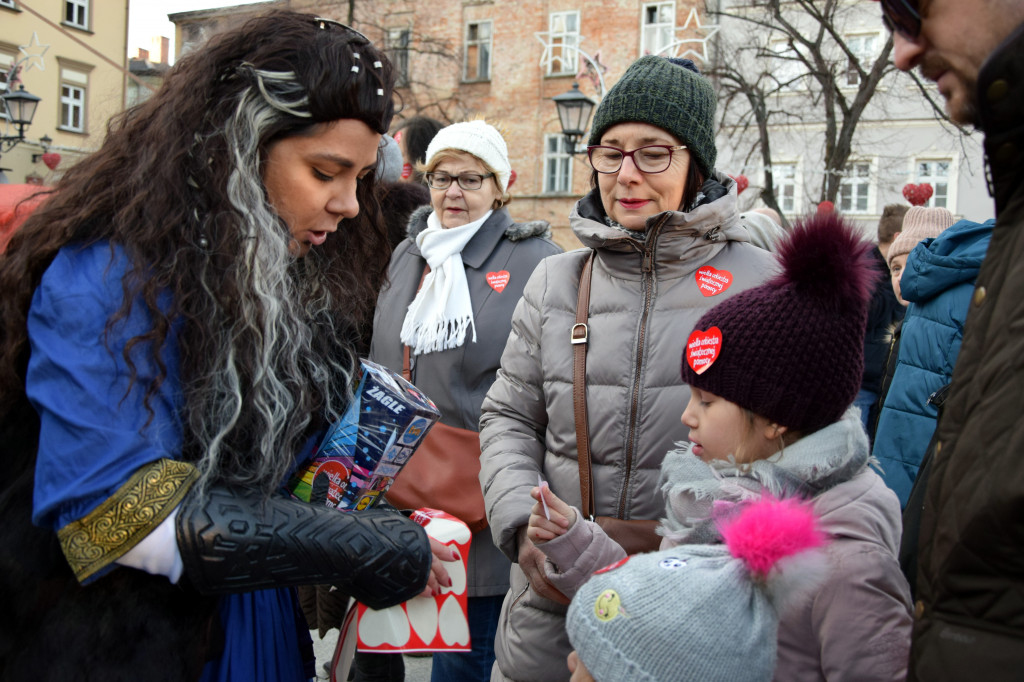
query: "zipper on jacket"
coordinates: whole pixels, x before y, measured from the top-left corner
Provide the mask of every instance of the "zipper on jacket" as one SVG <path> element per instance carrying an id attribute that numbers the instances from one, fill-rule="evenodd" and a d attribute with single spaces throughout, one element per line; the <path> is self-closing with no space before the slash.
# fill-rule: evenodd
<path id="1" fill-rule="evenodd" d="M 514 599 L 509 608 L 510 611 L 515 608 L 519 601 L 526 595 L 529 590 L 531 585 L 528 579 L 526 585 L 523 589 Z"/>
<path id="2" fill-rule="evenodd" d="M 617 518 L 624 518 L 627 498 L 632 470 L 632 463 L 636 439 L 637 413 L 639 408 L 640 386 L 643 364 L 647 322 L 651 307 L 654 278 L 654 269 L 658 233 L 669 217 L 666 213 L 661 221 L 652 227 L 644 242 L 641 254 L 642 280 L 645 287 L 644 302 L 642 309 L 637 349 L 637 358 L 634 372 L 633 385 L 628 424 L 628 437 L 626 450 L 625 473 L 619 501 Z"/>

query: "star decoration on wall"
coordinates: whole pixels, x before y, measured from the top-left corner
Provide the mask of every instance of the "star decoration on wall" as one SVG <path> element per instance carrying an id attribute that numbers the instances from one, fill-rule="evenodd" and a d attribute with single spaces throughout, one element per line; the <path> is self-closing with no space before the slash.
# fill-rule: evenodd
<path id="1" fill-rule="evenodd" d="M 24 55 L 23 59 L 19 60 L 23 66 L 23 71 L 28 72 L 33 66 L 37 66 L 41 71 L 45 70 L 45 65 L 43 57 L 50 46 L 40 44 L 37 33 L 33 31 L 31 42 L 27 45 L 19 46 L 19 51 Z"/>
<path id="2" fill-rule="evenodd" d="M 550 32 L 535 32 L 534 36 L 544 47 L 539 63 L 540 67 L 546 69 L 550 61 L 554 56 L 552 53 L 554 47 L 562 47 L 567 51 L 562 54 L 567 56 L 569 50 L 579 50 L 579 48 L 585 40 L 584 36 L 580 34 L 576 34 L 577 40 L 575 45 L 569 45 L 566 43 L 560 43 L 556 45 L 549 42 Z M 557 34 L 565 36 L 565 34 Z"/>
<path id="3" fill-rule="evenodd" d="M 599 74 L 603 75 L 608 72 L 608 67 L 600 61 L 602 51 L 598 50 L 594 54 L 591 61 L 586 60 L 581 53 L 579 58 L 580 64 L 580 69 L 574 78 L 578 81 L 588 79 L 593 85 L 594 89 L 600 89 L 601 85 L 601 79 Z"/>
<path id="4" fill-rule="evenodd" d="M 701 60 L 705 65 L 708 61 L 707 46 L 708 42 L 721 28 L 716 25 L 705 26 L 702 22 L 696 8 L 691 8 L 685 23 L 677 31 L 682 32 L 687 31 L 693 25 L 694 29 L 705 31 L 703 38 L 679 38 L 672 45 L 677 52 L 674 56 L 681 58 L 690 57 Z M 678 54 L 678 48 L 687 44 L 696 44 L 696 48 L 689 48 Z"/>

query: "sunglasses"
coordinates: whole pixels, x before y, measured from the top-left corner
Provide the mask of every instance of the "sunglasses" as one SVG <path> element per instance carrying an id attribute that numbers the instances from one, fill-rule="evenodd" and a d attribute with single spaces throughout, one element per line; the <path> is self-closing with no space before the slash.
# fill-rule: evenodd
<path id="1" fill-rule="evenodd" d="M 883 16 L 883 24 L 893 33 L 898 33 L 910 40 L 916 39 L 920 33 L 922 22 L 919 10 L 919 0 L 880 0 Z"/>

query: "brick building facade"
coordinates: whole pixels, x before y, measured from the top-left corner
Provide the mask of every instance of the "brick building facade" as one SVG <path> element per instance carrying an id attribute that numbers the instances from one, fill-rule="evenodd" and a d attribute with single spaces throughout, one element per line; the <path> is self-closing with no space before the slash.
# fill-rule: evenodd
<path id="1" fill-rule="evenodd" d="M 483 117 L 500 128 L 507 139 L 516 176 L 509 210 L 517 220 L 544 219 L 555 227 L 555 239 L 567 249 L 579 246 L 568 227 L 568 215 L 573 204 L 589 187 L 590 170 L 584 155 L 568 155 L 552 96 L 568 91 L 576 81 L 581 91 L 595 101 L 600 100 L 600 81 L 593 75 L 576 78 L 586 60 L 580 58 L 575 47 L 608 70 L 602 74 L 609 88 L 638 56 L 666 47 L 682 53 L 702 39 L 703 8 L 694 22 L 692 0 L 645 2 L 638 0 L 437 0 L 427 3 L 410 0 L 352 0 L 352 25 L 388 48 L 406 86 L 399 89 L 404 105 L 400 118 L 420 114 L 448 122 Z M 350 2 L 290 0 L 288 7 L 348 22 Z M 671 43 L 687 39 L 691 41 L 672 48 Z"/>

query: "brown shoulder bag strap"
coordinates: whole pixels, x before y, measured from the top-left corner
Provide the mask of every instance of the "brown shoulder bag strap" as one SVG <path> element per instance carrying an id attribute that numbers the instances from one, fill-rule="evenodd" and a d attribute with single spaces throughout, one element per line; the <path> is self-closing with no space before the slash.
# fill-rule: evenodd
<path id="1" fill-rule="evenodd" d="M 407 345 L 403 344 L 403 365 L 402 376 L 412 384 L 412 378 L 411 373 L 412 369 L 411 362 L 411 354 L 410 349 Z M 421 288 L 426 276 L 431 271 L 429 264 L 426 264 L 417 289 L 417 293 Z"/>
<path id="2" fill-rule="evenodd" d="M 592 472 L 589 439 L 586 393 L 586 354 L 589 337 L 588 320 L 593 261 L 596 252 L 592 250 L 585 262 L 580 276 L 575 323 L 571 331 L 571 343 L 573 347 L 573 402 L 582 507 L 582 515 L 589 520 L 594 520 L 595 500 L 591 477 Z"/>

